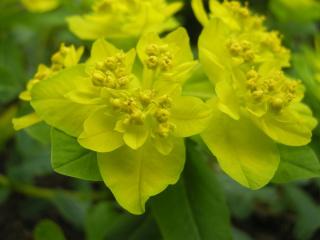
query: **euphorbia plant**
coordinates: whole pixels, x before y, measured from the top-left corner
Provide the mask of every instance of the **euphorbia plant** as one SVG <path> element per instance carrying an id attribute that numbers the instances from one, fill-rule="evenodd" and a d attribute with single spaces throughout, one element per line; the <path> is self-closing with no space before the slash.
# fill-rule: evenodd
<path id="1" fill-rule="evenodd" d="M 107 186 L 111 189 L 119 203 L 131 213 L 142 213 L 147 199 L 163 190 L 169 184 L 174 184 L 178 179 L 183 167 L 185 159 L 185 151 L 183 138 L 200 133 L 206 127 L 211 111 L 201 99 L 191 96 L 181 96 L 181 89 L 184 82 L 196 67 L 197 63 L 193 58 L 189 44 L 188 35 L 184 29 L 180 28 L 161 39 L 154 33 L 144 35 L 136 46 L 140 62 L 136 58 L 136 52 L 133 48 L 127 52 L 120 50 L 104 40 L 100 39 L 93 44 L 90 57 L 87 62 L 65 69 L 47 80 L 38 82 L 31 90 L 31 104 L 40 118 L 51 126 L 77 138 L 80 145 L 85 148 L 97 152 L 97 157 L 100 173 Z"/>
<path id="2" fill-rule="evenodd" d="M 311 141 L 317 122 L 308 106 L 302 102 L 305 90 L 302 82 L 287 75 L 285 68 L 290 67 L 290 51 L 282 45 L 280 33 L 273 31 L 268 31 L 263 23 L 264 17 L 256 15 L 236 1 L 209 1 L 210 13 L 207 14 L 200 0 L 191 1 L 194 12 L 203 27 L 198 43 L 199 62 L 194 59 L 187 32 L 182 26 L 166 34 L 162 32 L 176 28 L 179 24 L 172 16 L 182 4 L 156 0 L 136 1 L 120 1 L 98 0 L 93 5 L 90 15 L 69 17 L 67 21 L 72 32 L 83 39 L 95 40 L 92 44 L 89 57 L 81 62 L 83 48 L 62 46 L 59 52 L 53 55 L 51 67 L 40 66 L 34 78 L 28 83 L 27 88 L 21 95 L 22 99 L 30 102 L 35 113 L 14 120 L 15 128 L 20 129 L 43 120 L 51 129 L 52 159 L 53 168 L 59 173 L 87 180 L 103 181 L 123 208 L 134 214 L 143 214 L 148 199 L 162 192 L 170 185 L 176 184 L 183 171 L 187 153 L 195 159 L 194 151 L 208 147 L 222 169 L 232 178 L 247 188 L 258 189 L 271 182 L 275 175 L 282 180 L 288 175 L 287 179 L 304 178 L 311 174 L 297 170 L 293 172 L 288 163 L 290 154 L 299 151 Z M 191 163 L 187 170 L 188 176 L 197 176 L 178 183 L 177 187 L 199 182 L 212 193 L 216 190 L 206 185 L 206 179 L 213 181 L 209 174 L 215 170 Z M 187 84 L 191 78 L 201 84 L 213 87 L 204 92 Z M 190 137 L 196 146 L 186 150 L 185 139 Z M 202 191 L 198 184 L 196 193 Z M 203 172 L 204 176 L 199 176 L 199 172 Z M 184 92 L 185 86 L 190 90 Z"/>

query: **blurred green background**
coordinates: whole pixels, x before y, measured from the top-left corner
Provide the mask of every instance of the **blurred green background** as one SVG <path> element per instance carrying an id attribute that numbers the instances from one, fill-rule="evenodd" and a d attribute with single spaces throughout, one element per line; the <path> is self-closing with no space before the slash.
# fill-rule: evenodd
<path id="1" fill-rule="evenodd" d="M 35 135 L 32 128 L 16 133 L 12 128 L 11 120 L 14 115 L 29 111 L 29 106 L 19 101 L 17 96 L 34 73 L 39 63 L 49 63 L 51 54 L 57 50 L 61 42 L 72 43 L 76 45 L 85 44 L 87 53 L 91 42 L 82 42 L 69 32 L 64 18 L 70 15 L 84 13 L 90 8 L 91 0 L 73 0 L 61 1 L 61 5 L 55 10 L 43 13 L 31 13 L 19 1 L 9 0 L 0 0 L 0 234 L 0 238 L 5 240 L 44 239 L 48 240 L 77 239 L 99 240 L 104 239 L 162 239 L 160 231 L 149 211 L 143 216 L 134 216 L 125 212 L 118 207 L 103 183 L 92 183 L 55 174 L 50 165 L 50 148 L 47 142 L 40 143 L 34 139 L 41 137 Z M 320 179 L 295 182 L 284 185 L 270 185 L 259 191 L 251 191 L 243 188 L 218 170 L 217 175 L 225 193 L 232 217 L 234 240 L 265 240 L 320 239 Z M 268 28 L 279 30 L 283 35 L 284 44 L 296 54 L 301 54 L 306 48 L 312 50 L 314 37 L 319 33 L 320 5 L 301 4 L 309 2 L 304 0 L 253 0 L 248 2 L 251 9 L 266 16 Z M 178 13 L 178 18 L 188 31 L 196 54 L 196 46 L 201 27 L 193 15 L 189 1 L 186 0 L 184 9 Z M 300 76 L 294 69 L 288 69 L 289 73 Z M 313 97 L 307 93 L 307 100 Z M 311 107 L 320 109 L 318 105 Z M 313 143 L 317 143 L 316 135 Z"/>

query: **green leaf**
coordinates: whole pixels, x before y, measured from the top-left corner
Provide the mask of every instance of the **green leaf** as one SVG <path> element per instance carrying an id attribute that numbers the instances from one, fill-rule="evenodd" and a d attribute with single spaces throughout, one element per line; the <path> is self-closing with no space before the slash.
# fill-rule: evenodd
<path id="1" fill-rule="evenodd" d="M 242 231 L 238 229 L 234 228 L 233 231 L 233 239 L 236 240 L 252 240 L 252 239 L 249 235 Z"/>
<path id="2" fill-rule="evenodd" d="M 34 236 L 35 240 L 65 240 L 65 238 L 63 232 L 59 226 L 54 222 L 52 220 L 46 219 L 44 220 L 43 220 L 36 225 L 34 232 Z"/>
<path id="3" fill-rule="evenodd" d="M 112 226 L 118 219 L 121 215 L 117 212 L 112 204 L 107 202 L 101 202 L 93 207 L 89 212 L 86 218 L 85 223 L 85 229 L 87 238 L 85 239 L 90 240 L 104 240 L 107 234 Z"/>
<path id="4" fill-rule="evenodd" d="M 302 240 L 311 239 L 312 235 L 320 228 L 320 209 L 307 194 L 298 188 L 293 186 L 287 186 L 284 190 L 288 202 L 289 200 L 290 207 L 297 215 L 297 221 L 294 227 L 294 234 L 297 240 Z"/>
<path id="5" fill-rule="evenodd" d="M 96 108 L 95 105 L 85 105 L 76 103 L 65 97 L 66 94 L 79 88 L 91 88 L 91 84 L 89 78 L 86 78 L 84 69 L 85 65 L 76 65 L 76 66 L 65 69 L 52 77 L 40 82 L 33 87 L 32 92 L 32 99 L 31 104 L 40 118 L 44 120 L 48 124 L 67 133 L 68 134 L 75 137 L 79 136 L 83 129 L 83 123 Z"/>
<path id="6" fill-rule="evenodd" d="M 175 185 L 168 187 L 165 192 L 155 197 L 151 202 L 152 212 L 157 222 L 164 239 L 167 240 L 183 239 L 188 240 L 200 240 L 201 236 L 195 220 L 190 206 L 187 197 L 186 189 L 182 180 Z"/>
<path id="7" fill-rule="evenodd" d="M 276 144 L 260 130 L 250 121 L 243 117 L 238 120 L 234 120 L 218 110 L 216 105 L 213 105 L 213 109 L 212 118 L 210 123 L 208 129 L 203 132 L 202 137 L 204 141 L 215 156 L 216 156 L 221 167 L 227 174 L 241 184 L 252 189 L 257 189 L 262 187 L 268 183 L 272 178 L 277 170 L 280 158 Z"/>
<path id="8" fill-rule="evenodd" d="M 151 197 L 161 192 L 170 184 L 176 183 L 184 166 L 185 156 L 185 151 L 184 144 L 182 139 L 175 139 L 173 150 L 167 155 L 163 155 L 159 153 L 151 141 L 147 141 L 143 146 L 136 150 L 133 150 L 128 147 L 124 146 L 110 153 L 98 153 L 98 162 L 101 174 L 105 183 L 113 193 L 119 204 L 131 213 L 136 214 L 142 214 L 145 210 L 145 202 Z"/>
<path id="9" fill-rule="evenodd" d="M 96 153 L 92 151 L 85 149 L 79 145 L 76 138 L 74 138 L 56 129 L 52 128 L 51 135 L 51 141 L 52 145 L 51 152 L 51 163 L 54 170 L 59 173 L 69 176 L 87 180 L 97 181 L 101 180 L 100 172 L 98 167 Z"/>
<path id="10" fill-rule="evenodd" d="M 217 239 L 222 240 L 231 239 L 231 228 L 228 209 L 226 203 L 223 193 L 213 173 L 205 163 L 201 154 L 192 144 L 188 144 L 188 156 L 183 179 L 177 184 L 169 188 L 163 193 L 153 199 L 151 203 L 153 213 L 157 221 L 165 240 L 176 239 L 194 240 L 198 239 L 205 240 Z"/>
<path id="11" fill-rule="evenodd" d="M 19 157 L 14 161 L 8 161 L 8 173 L 11 178 L 18 181 L 31 182 L 34 177 L 44 176 L 52 173 L 52 168 L 50 165 L 50 150 L 48 145 L 44 145 L 33 139 L 24 132 L 17 132 L 16 139 L 16 144 L 15 149 Z"/>
<path id="12" fill-rule="evenodd" d="M 159 229 L 154 219 L 151 215 L 148 215 L 144 221 L 135 229 L 135 231 L 130 234 L 129 240 L 138 240 L 145 239 L 160 240 L 164 239 L 161 236 Z"/>
<path id="13" fill-rule="evenodd" d="M 225 174 L 221 173 L 217 175 L 217 176 L 221 185 L 224 189 L 225 194 L 227 199 L 228 206 L 233 218 L 241 220 L 248 218 L 250 215 L 254 210 L 254 195 L 256 191 L 253 191 L 240 185 L 232 179 Z"/>
<path id="14" fill-rule="evenodd" d="M 280 157 L 281 158 L 280 162 L 279 167 L 273 179 L 273 182 L 283 183 L 295 180 L 306 179 L 314 177 L 320 177 L 320 165 L 319 160 L 316 155 L 314 151 L 309 146 L 297 147 L 288 147 L 283 145 L 279 145 Z"/>
<path id="15" fill-rule="evenodd" d="M 278 194 L 277 189 L 272 186 L 267 186 L 263 188 L 256 191 L 253 191 L 240 185 L 234 181 L 226 175 L 221 172 L 217 175 L 221 184 L 224 189 L 230 211 L 233 218 L 239 221 L 244 221 L 250 217 L 250 216 L 255 210 L 257 203 L 262 205 L 268 210 L 269 214 L 278 214 L 283 211 L 284 205 L 280 195 Z"/>
<path id="16" fill-rule="evenodd" d="M 61 191 L 57 191 L 54 196 L 51 200 L 52 204 L 57 208 L 63 218 L 76 227 L 80 229 L 82 229 L 84 224 L 85 219 L 85 215 L 89 206 L 89 202 L 83 200 L 79 200 L 79 199 L 73 196 Z"/>
<path id="17" fill-rule="evenodd" d="M 44 122 L 43 121 L 39 123 L 29 127 L 24 130 L 34 139 L 44 144 L 50 144 L 50 139 L 51 127 Z"/>
<path id="18" fill-rule="evenodd" d="M 144 234 L 152 234 L 153 232 L 157 232 L 156 226 L 150 224 L 150 218 L 148 217 L 144 220 L 140 217 L 135 216 L 121 212 L 117 210 L 115 204 L 112 202 L 100 202 L 89 210 L 86 219 L 85 224 L 86 240 L 100 240 L 109 239 L 107 240 L 116 239 L 128 239 L 132 240 L 137 239 L 137 240 L 144 239 L 156 239 L 151 236 L 151 238 L 143 238 Z"/>

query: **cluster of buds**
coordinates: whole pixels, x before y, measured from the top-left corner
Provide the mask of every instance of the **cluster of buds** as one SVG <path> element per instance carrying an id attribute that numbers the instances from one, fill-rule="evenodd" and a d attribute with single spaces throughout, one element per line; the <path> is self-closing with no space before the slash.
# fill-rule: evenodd
<path id="1" fill-rule="evenodd" d="M 101 87 L 105 87 L 115 89 L 121 89 L 126 88 L 131 79 L 131 75 L 126 72 L 125 65 L 125 54 L 122 52 L 114 56 L 106 58 L 105 60 L 97 62 L 94 70 L 92 73 L 92 82 L 94 86 Z"/>
<path id="2" fill-rule="evenodd" d="M 146 63 L 147 67 L 154 70 L 159 69 L 163 71 L 167 71 L 168 70 L 172 67 L 172 63 L 173 57 L 171 53 L 168 49 L 168 45 L 164 45 L 150 44 L 146 49 L 147 58 Z"/>
<path id="3" fill-rule="evenodd" d="M 61 44 L 59 51 L 58 51 L 52 55 L 51 60 L 52 63 L 51 68 L 54 71 L 59 71 L 66 67 L 65 64 L 66 58 L 71 49 L 71 45 L 70 47 L 66 46 L 63 44 Z"/>
<path id="4" fill-rule="evenodd" d="M 154 92 L 151 90 L 140 90 L 130 94 L 120 94 L 112 93 L 115 95 L 111 98 L 110 102 L 113 109 L 125 114 L 123 124 L 126 125 L 132 124 L 137 125 L 143 125 L 147 114 L 153 101 L 154 96 Z"/>
<path id="5" fill-rule="evenodd" d="M 172 133 L 174 129 L 174 125 L 169 121 L 171 104 L 172 104 L 172 100 L 169 96 L 165 95 L 163 95 L 157 99 L 157 104 L 156 109 L 154 112 L 154 116 L 157 122 L 157 126 L 156 133 L 161 137 L 167 137 Z"/>
<path id="6" fill-rule="evenodd" d="M 174 125 L 169 121 L 170 115 L 170 111 L 172 100 L 168 95 L 156 96 L 154 91 L 148 89 L 146 90 L 140 90 L 129 96 L 125 96 L 120 94 L 111 98 L 110 102 L 113 109 L 123 114 L 120 118 L 122 119 L 121 123 L 122 127 L 127 128 L 130 124 L 137 125 L 143 125 L 148 115 L 150 115 L 154 120 L 156 124 L 155 128 L 155 132 L 158 136 L 163 137 L 168 137 L 174 129 Z"/>
<path id="7" fill-rule="evenodd" d="M 239 41 L 235 40 L 231 40 L 227 42 L 227 47 L 230 53 L 233 57 L 239 57 L 243 59 L 243 61 L 247 62 L 251 62 L 254 60 L 255 54 L 255 53 L 252 48 L 252 44 L 249 41 L 245 40 Z"/>
<path id="8" fill-rule="evenodd" d="M 300 82 L 287 79 L 281 71 L 276 71 L 266 78 L 262 78 L 253 68 L 247 72 L 247 80 L 246 85 L 250 95 L 255 101 L 260 102 L 266 101 L 273 111 L 279 112 L 285 107 L 289 105 L 297 96 L 297 88 Z"/>
<path id="9" fill-rule="evenodd" d="M 139 125 L 143 125 L 144 123 L 145 118 L 146 114 L 144 112 L 144 108 L 139 102 L 137 98 L 133 97 L 112 97 L 110 101 L 112 107 L 117 111 L 124 114 L 123 120 L 122 123 L 125 127 L 131 125 L 129 124 Z"/>
<path id="10" fill-rule="evenodd" d="M 263 37 L 262 44 L 267 47 L 273 52 L 277 54 L 281 54 L 283 53 L 288 54 L 288 50 L 284 47 L 283 47 L 281 43 L 281 39 L 278 32 L 277 31 L 273 31 L 271 32 L 265 32 Z"/>

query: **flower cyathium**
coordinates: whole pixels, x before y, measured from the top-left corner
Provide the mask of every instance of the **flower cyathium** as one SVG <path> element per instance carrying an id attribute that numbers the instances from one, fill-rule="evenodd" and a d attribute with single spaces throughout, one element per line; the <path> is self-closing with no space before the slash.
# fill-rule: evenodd
<path id="1" fill-rule="evenodd" d="M 282 45 L 278 32 L 269 32 L 263 25 L 263 17 L 257 16 L 251 13 L 248 8 L 235 1 L 226 1 L 222 3 L 210 0 L 211 15 L 205 17 L 200 1 L 194 1 L 193 5 L 198 17 L 204 24 L 204 28 L 199 40 L 199 58 L 207 74 L 214 86 L 216 95 L 209 103 L 214 111 L 209 127 L 202 134 L 203 139 L 210 149 L 216 156 L 221 166 L 229 175 L 242 184 L 253 189 L 260 188 L 271 180 L 278 166 L 280 159 L 276 144 L 279 143 L 291 146 L 300 146 L 308 144 L 311 140 L 312 132 L 317 123 L 310 110 L 305 104 L 301 103 L 304 93 L 304 88 L 300 81 L 292 79 L 284 74 L 282 68 L 289 66 L 290 52 Z"/>
<path id="2" fill-rule="evenodd" d="M 193 59 L 188 36 L 182 27 L 162 38 L 154 33 L 149 33 L 140 38 L 137 48 L 140 64 L 136 56 L 136 51 L 133 49 L 126 52 L 101 39 L 97 40 L 93 45 L 90 57 L 87 62 L 65 70 L 54 76 L 48 81 L 39 82 L 32 90 L 32 105 L 38 114 L 50 125 L 78 138 L 79 144 L 85 148 L 97 152 L 98 163 L 101 175 L 106 184 L 114 194 L 120 205 L 132 213 L 139 214 L 143 212 L 145 203 L 149 198 L 165 189 L 167 185 L 176 183 L 183 168 L 185 157 L 183 138 L 202 132 L 206 126 L 211 114 L 211 109 L 201 99 L 191 96 L 181 96 L 182 85 L 193 72 L 197 64 Z M 150 57 L 156 58 L 156 64 L 150 64 Z M 59 114 L 52 115 L 52 110 Z M 46 104 L 50 101 L 50 107 Z"/>

